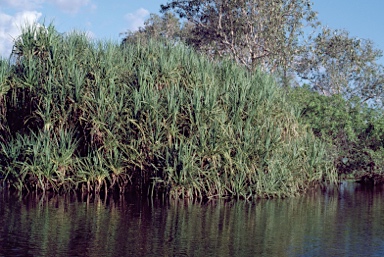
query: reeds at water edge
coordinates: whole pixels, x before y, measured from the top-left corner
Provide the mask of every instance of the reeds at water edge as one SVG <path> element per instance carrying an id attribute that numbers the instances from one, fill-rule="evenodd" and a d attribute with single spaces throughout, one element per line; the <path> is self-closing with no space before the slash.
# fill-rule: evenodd
<path id="1" fill-rule="evenodd" d="M 302 192 L 312 183 L 322 183 L 336 180 L 336 171 L 327 155 L 326 146 L 314 137 L 312 133 L 298 122 L 300 110 L 295 109 L 286 99 L 283 92 L 270 76 L 259 72 L 251 73 L 229 61 L 213 62 L 181 44 L 176 45 L 168 42 L 150 42 L 145 45 L 136 44 L 120 45 L 112 42 L 92 41 L 84 34 L 75 32 L 63 35 L 58 33 L 52 24 L 42 30 L 37 25 L 26 28 L 15 44 L 11 61 L 2 61 L 0 67 L 0 106 L 1 172 L 10 186 L 19 190 L 63 191 L 78 190 L 97 193 L 115 188 L 123 192 L 128 185 L 135 188 L 149 187 L 149 195 L 158 191 L 165 192 L 174 197 L 185 197 L 197 199 L 220 197 L 232 197 L 248 199 L 262 197 L 284 197 L 297 195 Z"/>

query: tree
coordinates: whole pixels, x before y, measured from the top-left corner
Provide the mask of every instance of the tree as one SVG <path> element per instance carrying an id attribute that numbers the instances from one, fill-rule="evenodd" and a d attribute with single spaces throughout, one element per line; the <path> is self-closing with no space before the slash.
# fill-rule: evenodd
<path id="1" fill-rule="evenodd" d="M 183 42 L 214 59 L 224 57 L 230 57 L 251 70 L 259 69 L 276 74 L 282 85 L 289 85 L 298 84 L 301 77 L 314 90 L 325 95 L 342 94 L 347 100 L 358 96 L 362 102 L 379 102 L 383 95 L 384 69 L 377 62 L 382 52 L 376 49 L 371 41 L 350 37 L 347 31 L 324 28 L 314 39 L 310 30 L 303 31 L 305 26 L 312 26 L 312 34 L 320 27 L 310 0 L 273 0 L 269 1 L 257 0 L 173 0 L 161 6 L 162 16 L 153 14 L 137 32 L 128 32 L 123 42 L 127 43 L 138 38 L 142 40 L 150 38 Z"/>
<path id="2" fill-rule="evenodd" d="M 308 124 L 316 136 L 332 145 L 330 152 L 336 166 L 340 174 L 356 174 L 366 175 L 366 172 L 373 172 L 382 175 L 384 168 L 384 116 L 381 109 L 369 107 L 368 104 L 361 104 L 357 97 L 347 100 L 338 94 L 327 96 L 319 94 L 306 85 L 305 86 L 288 90 L 288 95 L 289 99 L 293 104 L 297 104 L 302 111 L 301 118 L 301 122 Z"/>
<path id="3" fill-rule="evenodd" d="M 178 18 L 173 14 L 169 12 L 165 12 L 162 16 L 155 14 L 150 14 L 150 18 L 144 22 L 144 27 L 140 27 L 138 31 L 129 31 L 125 33 L 126 37 L 123 40 L 123 44 L 131 42 L 140 39 L 141 41 L 151 39 L 164 40 L 162 39 L 169 40 L 181 40 L 183 36 L 182 31 L 182 25 Z"/>
<path id="4" fill-rule="evenodd" d="M 384 79 L 383 66 L 376 63 L 383 53 L 379 50 L 375 49 L 372 41 L 355 38 L 350 37 L 348 32 L 341 30 L 333 30 L 324 28 L 308 47 L 306 53 L 298 58 L 296 69 L 299 76 L 308 82 L 309 81 L 312 88 L 317 91 L 325 95 L 342 94 L 347 100 L 357 96 L 361 99 L 361 102 L 366 102 L 370 100 L 374 100 L 378 101 L 382 96 Z"/>
<path id="5" fill-rule="evenodd" d="M 181 19 L 185 19 L 194 25 L 187 42 L 199 50 L 213 56 L 229 56 L 245 66 L 251 70 L 258 68 L 271 72 L 281 69 L 286 77 L 296 57 L 302 50 L 299 42 L 303 35 L 303 27 L 307 25 L 316 25 L 316 13 L 311 10 L 311 0 L 276 0 L 270 1 L 252 0 L 175 0 L 161 6 L 162 12 L 174 11 Z"/>

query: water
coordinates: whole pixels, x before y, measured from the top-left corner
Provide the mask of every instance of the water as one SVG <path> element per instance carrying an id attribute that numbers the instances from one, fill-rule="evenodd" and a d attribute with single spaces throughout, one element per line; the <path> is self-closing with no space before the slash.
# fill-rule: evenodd
<path id="1" fill-rule="evenodd" d="M 203 205 L 193 204 L 182 201 L 164 201 L 135 200 L 127 197 L 103 199 L 68 196 L 41 197 L 29 196 L 22 198 L 5 193 L 0 194 L 0 256 L 384 256 L 384 190 L 377 188 L 366 188 L 354 183 L 344 183 L 339 190 L 315 191 L 304 197 L 281 200 L 261 200 L 254 203 L 239 201 L 214 201 Z"/>

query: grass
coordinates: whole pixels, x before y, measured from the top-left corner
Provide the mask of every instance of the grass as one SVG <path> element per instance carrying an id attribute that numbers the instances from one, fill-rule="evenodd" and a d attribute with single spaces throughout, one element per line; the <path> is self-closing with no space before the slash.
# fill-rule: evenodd
<path id="1" fill-rule="evenodd" d="M 167 192 L 173 197 L 196 198 L 231 197 L 248 199 L 263 197 L 284 197 L 296 195 L 304 191 L 312 183 L 322 183 L 336 180 L 336 172 L 327 155 L 326 146 L 314 137 L 312 133 L 298 122 L 300 110 L 296 109 L 286 99 L 283 92 L 268 75 L 258 72 L 250 73 L 229 60 L 215 63 L 184 46 L 161 42 L 151 42 L 143 46 L 134 43 L 123 46 L 110 42 L 92 41 L 83 34 L 75 32 L 64 35 L 57 33 L 53 25 L 43 28 L 35 25 L 26 28 L 15 44 L 10 62 L 2 60 L 0 68 L 1 173 L 11 187 L 21 190 L 61 191 L 78 190 L 97 193 L 114 189 L 123 191 L 130 186 L 150 193 Z"/>

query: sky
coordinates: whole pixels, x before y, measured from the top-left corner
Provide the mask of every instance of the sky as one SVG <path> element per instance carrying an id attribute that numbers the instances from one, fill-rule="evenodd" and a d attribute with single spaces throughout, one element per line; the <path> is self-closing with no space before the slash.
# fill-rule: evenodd
<path id="1" fill-rule="evenodd" d="M 36 21 L 47 24 L 52 22 L 59 32 L 67 32 L 75 30 L 85 32 L 94 39 L 111 40 L 120 43 L 123 37 L 121 34 L 129 30 L 133 31 L 138 29 L 148 17 L 150 13 L 159 13 L 160 4 L 165 4 L 168 0 L 52 0 L 0 0 L 0 56 L 7 58 L 11 52 L 13 41 L 18 36 L 23 25 Z M 318 19 L 325 25 L 333 29 L 344 29 L 350 32 L 350 36 L 373 40 L 377 48 L 384 51 L 384 16 L 382 12 L 384 8 L 384 0 L 312 0 L 314 10 L 318 12 Z"/>

